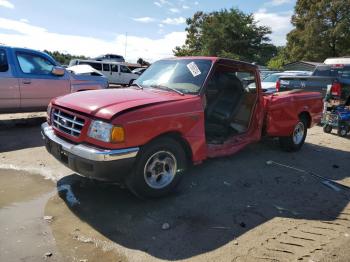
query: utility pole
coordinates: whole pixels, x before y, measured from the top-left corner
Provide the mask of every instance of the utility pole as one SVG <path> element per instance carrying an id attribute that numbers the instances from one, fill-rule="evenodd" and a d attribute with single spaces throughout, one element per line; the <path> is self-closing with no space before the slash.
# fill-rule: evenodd
<path id="1" fill-rule="evenodd" d="M 128 34 L 126 31 L 125 40 L 125 54 L 124 57 L 126 61 L 127 49 L 127 40 Z"/>

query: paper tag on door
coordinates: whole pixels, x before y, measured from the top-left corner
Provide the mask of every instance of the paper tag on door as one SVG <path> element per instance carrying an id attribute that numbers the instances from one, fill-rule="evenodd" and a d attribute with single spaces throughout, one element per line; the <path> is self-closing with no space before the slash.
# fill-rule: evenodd
<path id="1" fill-rule="evenodd" d="M 188 64 L 187 63 L 187 67 L 193 76 L 194 77 L 195 77 L 201 74 L 201 72 L 195 63 L 196 62 L 192 62 Z"/>

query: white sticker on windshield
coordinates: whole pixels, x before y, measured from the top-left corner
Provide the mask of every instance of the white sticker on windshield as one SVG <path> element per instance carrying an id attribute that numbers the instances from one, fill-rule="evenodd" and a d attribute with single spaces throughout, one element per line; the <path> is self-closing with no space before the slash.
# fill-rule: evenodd
<path id="1" fill-rule="evenodd" d="M 201 72 L 195 63 L 196 62 L 192 62 L 188 64 L 187 63 L 187 67 L 193 76 L 194 77 L 195 77 L 201 74 Z"/>

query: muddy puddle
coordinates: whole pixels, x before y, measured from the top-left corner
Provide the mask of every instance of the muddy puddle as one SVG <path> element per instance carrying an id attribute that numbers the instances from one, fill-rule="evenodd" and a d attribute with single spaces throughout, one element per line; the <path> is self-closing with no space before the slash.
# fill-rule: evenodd
<path id="1" fill-rule="evenodd" d="M 38 175 L 33 175 L 22 171 L 12 170 L 0 169 L 0 208 L 10 205 L 14 203 L 29 201 L 49 192 L 51 192 L 55 189 L 55 185 L 52 181 L 43 179 L 44 178 Z"/>
<path id="2" fill-rule="evenodd" d="M 59 182 L 57 186 L 58 193 L 51 197 L 47 203 L 45 209 L 45 214 L 54 218 L 50 224 L 53 235 L 56 241 L 56 245 L 62 257 L 63 261 L 116 261 L 120 262 L 129 261 L 124 253 L 119 253 L 120 246 L 112 241 L 96 230 L 86 221 L 81 217 L 76 215 L 86 208 L 83 204 L 86 204 L 85 198 L 81 199 L 82 195 L 81 190 L 86 194 L 90 194 L 90 199 L 95 193 L 89 189 L 103 191 L 105 187 L 101 187 L 93 182 L 83 179 L 77 176 L 73 176 L 73 179 L 63 179 L 62 183 Z"/>
<path id="3" fill-rule="evenodd" d="M 50 180 L 45 179 L 43 176 L 22 171 L 7 169 L 0 169 L 0 261 L 105 261 L 127 261 L 124 255 L 117 254 L 114 250 L 115 245 L 74 214 L 75 210 L 80 208 L 80 201 L 75 196 L 71 182 L 58 185 Z"/>
<path id="4" fill-rule="evenodd" d="M 48 257 L 52 258 L 51 261 L 61 261 L 51 231 L 49 223 L 44 217 L 44 208 L 49 198 L 56 194 L 55 185 L 52 181 L 46 180 L 41 175 L 36 175 L 21 171 L 0 169 L 0 261 L 42 261 Z"/>

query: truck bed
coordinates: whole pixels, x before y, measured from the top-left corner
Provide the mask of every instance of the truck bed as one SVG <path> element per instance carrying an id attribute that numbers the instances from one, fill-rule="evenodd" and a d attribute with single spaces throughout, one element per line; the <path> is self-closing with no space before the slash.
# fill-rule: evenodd
<path id="1" fill-rule="evenodd" d="M 302 92 L 293 90 L 295 91 L 287 91 L 265 96 L 264 97 L 265 118 L 264 131 L 265 135 L 274 137 L 285 136 L 293 132 L 293 128 L 302 114 L 309 119 L 309 128 L 321 122 L 323 107 L 323 96 L 318 92 Z"/>

